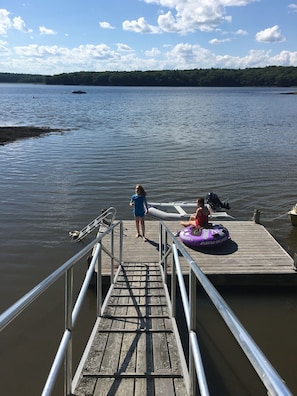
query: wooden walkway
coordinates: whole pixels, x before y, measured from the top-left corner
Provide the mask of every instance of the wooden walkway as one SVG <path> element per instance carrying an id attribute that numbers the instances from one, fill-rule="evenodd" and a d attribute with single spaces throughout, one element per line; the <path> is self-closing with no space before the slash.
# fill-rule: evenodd
<path id="1" fill-rule="evenodd" d="M 182 369 L 184 359 L 179 357 L 179 345 L 180 341 L 175 330 L 175 323 L 170 319 L 159 265 L 150 263 L 125 263 L 121 268 L 104 313 L 95 326 L 91 340 L 91 347 L 78 384 L 74 392 L 75 396 L 95 395 L 123 395 L 127 396 L 140 395 L 152 395 L 183 396 L 187 395 Z"/>

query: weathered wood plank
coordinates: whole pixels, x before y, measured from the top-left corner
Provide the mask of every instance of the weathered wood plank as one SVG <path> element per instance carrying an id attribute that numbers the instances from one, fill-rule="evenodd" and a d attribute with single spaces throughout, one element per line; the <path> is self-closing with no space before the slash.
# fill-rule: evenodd
<path id="1" fill-rule="evenodd" d="M 123 334 L 120 332 L 111 332 L 108 336 L 103 355 L 102 360 L 100 365 L 93 367 L 93 373 L 102 372 L 100 373 L 112 374 L 118 371 L 118 366 L 119 353 L 122 344 Z M 106 395 L 110 392 L 114 392 L 118 389 L 119 385 L 119 381 L 112 378 L 98 378 L 94 392 L 94 396 L 101 395 Z M 109 323 L 109 327 L 113 329 L 122 329 L 125 325 L 125 321 L 119 321 L 115 319 L 108 319 L 104 318 L 101 323 Z M 118 315 L 125 315 L 127 311 L 127 306 L 116 306 L 114 307 L 108 307 L 108 312 L 112 315 L 116 317 Z M 98 337 L 99 340 L 101 338 L 102 334 L 101 333 Z M 125 298 L 127 302 L 127 297 L 125 297 Z M 106 326 L 103 327 L 106 329 Z"/>
<path id="2" fill-rule="evenodd" d="M 163 394 L 168 395 L 178 394 L 177 390 L 182 388 L 181 394 L 186 396 L 186 389 L 183 383 L 181 365 L 174 360 L 179 359 L 176 343 L 172 342 L 174 335 L 171 320 L 168 315 L 168 310 L 159 266 L 152 265 L 153 274 L 150 273 L 150 266 L 144 265 L 140 268 L 139 264 L 134 265 L 132 263 L 123 267 L 123 274 L 121 278 L 126 278 L 126 282 L 119 281 L 122 287 L 115 287 L 104 314 L 99 323 L 99 327 L 87 360 L 85 364 L 82 378 L 74 394 L 79 395 L 87 394 L 92 395 L 103 395 L 110 394 L 138 396 Z M 175 351 L 169 351 L 172 347 Z M 87 393 L 83 394 L 83 388 Z"/>
<path id="3" fill-rule="evenodd" d="M 147 221 L 147 243 L 140 238 L 135 239 L 134 221 L 125 221 L 124 258 L 125 265 L 111 296 L 105 313 L 99 323 L 99 330 L 95 338 L 83 371 L 81 379 L 75 392 L 76 396 L 110 394 L 143 396 L 144 394 L 185 395 L 186 391 L 183 379 L 169 375 L 181 373 L 181 368 L 175 336 L 172 332 L 172 323 L 168 316 L 168 309 L 158 265 L 159 255 L 159 221 Z M 265 284 L 265 280 L 271 283 L 297 284 L 296 273 L 293 268 L 293 260 L 265 229 L 262 225 L 251 222 L 224 222 L 230 232 L 231 240 L 215 249 L 195 250 L 183 246 L 205 274 L 219 284 L 237 283 L 244 279 L 247 284 Z M 178 222 L 166 223 L 173 232 L 181 228 Z M 188 263 L 181 257 L 181 264 L 185 275 L 189 272 Z M 110 259 L 103 259 L 103 268 L 107 275 L 110 263 Z M 168 269 L 170 273 L 171 260 L 168 260 Z"/>
<path id="4" fill-rule="evenodd" d="M 212 248 L 201 250 L 195 250 L 182 245 L 188 252 L 204 273 L 214 279 L 216 275 L 222 275 L 216 279 L 224 279 L 224 284 L 228 284 L 228 276 L 232 275 L 232 282 L 234 285 L 234 276 L 241 275 L 241 284 L 243 280 L 242 275 L 249 274 L 250 278 L 246 278 L 247 284 L 252 284 L 258 274 L 267 275 L 271 278 L 271 275 L 290 275 L 290 279 L 287 277 L 280 278 L 278 281 L 284 281 L 284 286 L 289 279 L 290 284 L 297 283 L 297 275 L 294 269 L 293 260 L 275 240 L 263 226 L 250 221 L 226 221 L 221 223 L 228 228 L 231 236 L 231 240 L 222 245 Z M 124 256 L 124 261 L 135 262 L 141 260 L 149 263 L 158 262 L 159 258 L 159 238 L 158 234 L 159 230 L 159 221 L 147 221 L 147 230 L 148 242 L 144 242 L 141 238 L 136 239 L 134 230 L 135 226 L 134 221 L 125 221 Z M 173 233 L 181 228 L 179 222 L 166 222 Z M 189 269 L 188 264 L 181 258 L 182 269 L 184 274 L 189 274 Z M 170 274 L 170 270 L 171 260 L 168 260 L 168 270 Z M 263 276 L 261 281 L 266 281 Z"/>

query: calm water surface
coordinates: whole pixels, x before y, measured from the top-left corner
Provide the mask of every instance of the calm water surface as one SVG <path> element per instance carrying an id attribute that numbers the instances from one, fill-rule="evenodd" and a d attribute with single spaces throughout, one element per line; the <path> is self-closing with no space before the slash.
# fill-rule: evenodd
<path id="1" fill-rule="evenodd" d="M 255 208 L 260 209 L 262 223 L 292 256 L 297 250 L 297 229 L 292 227 L 286 213 L 297 200 L 296 184 L 297 106 L 297 95 L 281 95 L 290 89 L 228 88 L 160 88 L 86 87 L 87 95 L 71 95 L 72 87 L 9 85 L 2 84 L 0 88 L 0 125 L 29 125 L 62 128 L 63 132 L 17 142 L 0 147 L 0 195 L 1 199 L 0 244 L 0 307 L 2 312 L 72 255 L 78 248 L 69 242 L 68 231 L 81 228 L 100 213 L 102 208 L 115 205 L 120 219 L 133 219 L 128 203 L 136 183 L 144 184 L 150 201 L 194 200 L 198 195 L 204 196 L 210 191 L 216 192 L 222 200 L 229 199 L 232 208 L 230 213 L 240 220 L 250 220 Z M 228 301 L 292 389 L 297 393 L 297 385 L 292 368 L 297 365 L 296 320 L 297 307 L 295 290 L 282 291 L 271 294 L 254 292 L 246 294 L 225 292 Z M 44 303 L 32 310 L 31 319 L 20 320 L 19 329 L 7 335 L 7 347 L 3 348 L 3 386 L 16 395 L 22 387 L 11 382 L 8 372 L 19 361 L 25 376 L 29 373 L 24 369 L 31 360 L 29 372 L 32 377 L 32 389 L 26 390 L 25 395 L 39 394 L 41 385 L 35 381 L 37 371 L 42 378 L 48 370 L 48 359 L 58 336 L 51 337 L 55 324 L 44 306 L 52 313 L 63 311 L 59 304 L 58 295 L 45 298 Z M 44 349 L 43 358 L 31 351 L 32 337 Z M 92 302 L 85 307 L 84 315 L 88 316 L 92 309 Z M 25 338 L 27 346 L 24 350 L 21 342 Z"/>

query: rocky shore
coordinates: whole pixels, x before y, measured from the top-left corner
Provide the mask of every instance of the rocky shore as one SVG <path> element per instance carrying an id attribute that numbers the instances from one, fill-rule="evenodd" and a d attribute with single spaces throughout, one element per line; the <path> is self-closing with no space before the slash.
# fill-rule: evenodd
<path id="1" fill-rule="evenodd" d="M 3 126 L 1 127 L 0 128 L 0 145 L 3 145 L 22 139 L 34 137 L 38 137 L 45 134 L 55 132 L 60 132 L 63 130 L 59 129 L 54 129 L 46 127 L 23 126 Z"/>

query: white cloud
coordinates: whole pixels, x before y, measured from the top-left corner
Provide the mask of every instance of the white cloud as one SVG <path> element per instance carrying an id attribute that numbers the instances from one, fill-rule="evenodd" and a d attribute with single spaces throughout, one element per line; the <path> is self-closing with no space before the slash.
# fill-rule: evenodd
<path id="1" fill-rule="evenodd" d="M 6 35 L 9 29 L 15 29 L 22 32 L 26 33 L 30 33 L 33 31 L 26 27 L 25 23 L 21 17 L 19 16 L 12 19 L 9 17 L 10 13 L 10 12 L 5 9 L 0 9 L 0 34 L 2 35 Z"/>
<path id="2" fill-rule="evenodd" d="M 161 51 L 156 48 L 153 48 L 150 50 L 145 51 L 145 56 L 150 57 L 156 57 L 161 54 Z"/>
<path id="3" fill-rule="evenodd" d="M 215 4 L 215 5 L 208 1 L 199 2 L 191 0 L 185 3 L 180 2 L 176 7 L 176 11 L 175 15 L 170 11 L 158 17 L 158 25 L 163 31 L 184 34 L 198 30 L 203 31 L 212 31 L 217 26 L 225 22 L 230 22 L 232 17 L 225 16 L 223 7 L 219 4 Z"/>
<path id="4" fill-rule="evenodd" d="M 281 51 L 279 54 L 275 55 L 272 59 L 272 64 L 276 65 L 287 66 L 297 66 L 297 51 L 295 52 L 285 51 Z"/>
<path id="5" fill-rule="evenodd" d="M 15 47 L 15 51 L 18 56 L 29 58 L 48 58 L 49 61 L 65 62 L 66 66 L 69 60 L 74 64 L 76 63 L 79 64 L 83 61 L 84 62 L 90 62 L 96 59 L 108 59 L 113 57 L 117 58 L 116 52 L 110 49 L 110 47 L 105 44 L 93 45 L 94 44 L 81 45 L 72 49 L 56 46 L 39 46 L 35 44 L 32 44 L 28 46 L 21 46 Z"/>
<path id="6" fill-rule="evenodd" d="M 124 43 L 117 43 L 115 49 L 105 44 L 92 44 L 82 45 L 72 48 L 68 48 L 56 46 L 40 46 L 36 44 L 14 47 L 8 53 L 3 41 L 3 49 L 0 42 L 1 66 L 0 71 L 23 72 L 30 69 L 30 73 L 54 74 L 84 70 L 104 71 L 121 70 L 127 71 L 136 70 L 154 70 L 175 69 L 208 68 L 214 67 L 221 68 L 231 68 L 264 67 L 268 65 L 280 65 L 297 66 L 297 52 L 283 51 L 277 54 L 272 55 L 271 51 L 260 51 L 252 50 L 245 56 L 219 55 L 208 49 L 185 42 L 180 42 L 174 46 L 164 45 L 160 48 L 155 47 L 148 51 L 144 51 L 143 56 L 139 55 L 134 49 Z"/>
<path id="7" fill-rule="evenodd" d="M 3 55 L 3 56 L 7 56 L 9 53 L 10 52 L 8 48 L 7 47 L 7 42 L 2 40 L 0 40 L 0 56 Z"/>
<path id="8" fill-rule="evenodd" d="M 154 34 L 163 34 L 159 44 L 155 37 L 141 37 L 146 40 L 141 45 L 138 41 L 123 43 L 124 38 L 131 39 L 131 34 L 124 34 L 113 40 L 113 44 L 91 44 L 81 45 L 81 37 L 72 35 L 69 39 L 69 47 L 39 45 L 40 37 L 27 37 L 19 34 L 8 37 L 10 31 L 15 30 L 26 33 L 31 32 L 27 27 L 23 19 L 19 16 L 15 16 L 6 9 L 0 9 L 0 39 L 0 54 L 1 58 L 0 71 L 23 72 L 51 74 L 84 70 L 104 71 L 109 70 L 149 70 L 203 68 L 219 67 L 228 68 L 261 67 L 274 64 L 297 66 L 297 53 L 288 45 L 291 41 L 289 26 L 287 31 L 287 43 L 276 53 L 278 46 L 271 45 L 286 41 L 278 25 L 273 26 L 258 32 L 255 37 L 258 42 L 271 44 L 265 51 L 257 51 L 252 49 L 251 39 L 244 41 L 243 37 L 249 35 L 245 29 L 238 29 L 229 24 L 232 20 L 231 15 L 235 7 L 245 7 L 252 3 L 260 0 L 140 0 L 144 2 L 157 5 L 158 10 L 153 20 L 151 15 L 146 17 L 137 16 L 123 22 L 122 27 L 127 32 Z M 182 36 L 196 31 L 211 32 L 213 38 L 205 48 L 191 44 L 183 37 L 184 42 L 176 41 L 177 35 Z M 221 48 L 219 55 L 213 47 L 223 43 L 234 42 L 234 48 L 230 45 L 230 51 L 236 51 L 238 47 L 235 43 L 240 40 L 240 52 L 245 51 L 245 56 L 232 56 L 227 53 L 223 54 Z M 115 29 L 108 21 L 97 21 L 97 29 Z M 53 30 L 41 25 L 38 32 L 42 35 L 49 35 L 58 34 Z M 289 0 L 296 2 L 285 6 L 288 14 L 297 12 L 297 5 L 296 0 Z M 189 41 L 197 43 L 204 39 L 201 34 L 192 34 Z M 94 43 L 95 38 L 93 34 L 88 42 Z M 249 21 L 244 21 L 248 30 L 250 29 Z M 89 40 L 85 31 L 84 40 Z M 154 12 L 157 7 L 150 7 Z M 263 17 L 265 21 L 265 11 Z M 118 29 L 113 32 L 117 33 Z"/>
<path id="9" fill-rule="evenodd" d="M 54 56 L 58 55 L 61 53 L 62 49 L 57 46 L 39 46 L 36 44 L 32 44 L 28 46 L 21 46 L 15 47 L 15 51 L 17 55 L 25 57 L 35 57 Z"/>
<path id="10" fill-rule="evenodd" d="M 208 42 L 211 44 L 217 45 L 218 44 L 229 42 L 233 41 L 232 40 L 231 38 L 223 39 L 219 39 L 215 38 L 211 40 Z"/>
<path id="11" fill-rule="evenodd" d="M 289 8 L 293 11 L 291 12 L 297 12 L 297 4 L 292 4 L 294 3 L 290 4 L 289 3 L 288 8 Z"/>
<path id="12" fill-rule="evenodd" d="M 46 28 L 47 27 L 41 26 L 40 25 L 39 30 L 40 34 L 43 35 L 55 35 L 57 34 L 54 30 Z"/>
<path id="13" fill-rule="evenodd" d="M 279 42 L 283 42 L 286 40 L 284 36 L 281 33 L 280 29 L 278 25 L 276 25 L 274 26 L 261 31 L 256 34 L 256 39 L 258 42 L 273 43 Z"/>
<path id="14" fill-rule="evenodd" d="M 165 55 L 170 64 L 180 65 L 177 67 L 172 67 L 178 69 L 188 69 L 200 67 L 202 68 L 209 67 L 206 65 L 215 65 L 216 61 L 215 56 L 210 50 L 203 48 L 198 45 L 193 45 L 186 43 L 180 43 L 176 45 Z"/>
<path id="15" fill-rule="evenodd" d="M 115 29 L 109 22 L 101 21 L 103 22 L 99 22 L 99 26 L 103 29 Z"/>
<path id="16" fill-rule="evenodd" d="M 8 32 L 6 31 L 12 27 L 12 23 L 10 18 L 9 17 L 9 12 L 5 9 L 0 9 L 0 34 L 4 35 Z"/>
<path id="17" fill-rule="evenodd" d="M 257 0 L 199 0 L 145 0 L 146 3 L 154 3 L 162 7 L 169 9 L 169 11 L 162 10 L 161 16 L 159 15 L 157 23 L 161 31 L 184 34 L 198 30 L 206 32 L 214 30 L 214 28 L 224 23 L 230 23 L 233 18 L 226 13 L 227 7 L 236 6 L 245 6 Z"/>
<path id="18" fill-rule="evenodd" d="M 222 4 L 224 6 L 244 6 L 256 1 L 260 1 L 258 0 L 200 0 L 200 3 L 207 3 L 214 2 Z M 188 2 L 188 3 L 195 2 L 195 0 L 148 0 L 144 0 L 145 3 L 151 4 L 155 4 L 171 8 L 178 6 L 178 4 Z"/>
<path id="19" fill-rule="evenodd" d="M 125 52 L 129 52 L 134 50 L 129 46 L 125 44 L 121 43 L 117 43 L 117 47 L 118 51 Z"/>
<path id="20" fill-rule="evenodd" d="M 275 55 L 270 49 L 266 51 L 246 50 L 246 56 L 232 56 L 227 54 L 217 55 L 214 50 L 184 42 L 180 42 L 175 45 L 169 45 L 171 38 L 165 43 L 161 43 L 158 49 L 156 40 L 147 47 L 143 45 L 139 53 L 136 47 L 120 42 L 113 45 L 103 44 L 94 44 L 78 45 L 73 48 L 67 48 L 60 46 L 41 46 L 37 44 L 26 45 L 15 47 L 8 47 L 6 42 L 0 40 L 0 71 L 23 72 L 50 74 L 86 70 L 102 71 L 109 70 L 153 70 L 176 69 L 207 68 L 215 67 L 226 68 L 263 67 L 269 65 L 286 65 L 297 66 L 297 52 L 283 51 Z M 211 44 L 219 44 L 237 39 L 248 34 L 245 30 L 241 29 L 231 32 L 224 31 L 217 25 L 230 20 L 226 13 L 225 8 L 231 5 L 246 5 L 252 1 L 245 0 L 146 0 L 147 3 L 154 2 L 167 9 L 160 12 L 155 26 L 151 25 L 145 18 L 123 22 L 123 29 L 134 32 L 143 33 L 155 33 L 174 32 L 181 34 L 196 30 L 207 31 L 215 31 L 218 37 L 208 42 Z M 24 24 L 21 18 L 10 19 L 8 10 L 0 10 L 0 34 L 5 35 L 8 29 L 17 29 L 25 31 Z M 260 42 L 266 42 L 270 43 L 286 41 L 277 25 L 257 33 L 256 39 Z M 54 31 L 43 26 L 39 28 L 41 34 L 56 34 Z M 100 27 L 106 29 L 112 28 L 108 22 L 99 22 Z M 168 37 L 164 33 L 164 40 Z"/>
<path id="21" fill-rule="evenodd" d="M 13 18 L 13 27 L 17 30 L 21 31 L 25 33 L 31 33 L 32 31 L 32 30 L 27 28 L 22 18 L 20 17 L 17 17 Z"/>
<path id="22" fill-rule="evenodd" d="M 240 35 L 243 36 L 248 35 L 248 32 L 242 29 L 238 29 L 235 33 L 236 35 Z"/>
<path id="23" fill-rule="evenodd" d="M 262 0 L 219 0 L 219 2 L 223 4 L 226 7 L 231 6 L 229 7 L 236 6 L 245 6 L 251 4 L 253 2 L 257 2 Z"/>
<path id="24" fill-rule="evenodd" d="M 78 47 L 78 51 L 74 49 L 70 51 L 70 54 L 76 54 L 76 53 L 81 56 L 82 55 L 90 60 L 93 58 L 96 59 L 108 59 L 116 57 L 117 59 L 117 55 L 115 51 L 111 49 L 108 45 L 104 44 L 92 45 L 94 44 L 89 44 L 85 45 L 81 45 Z"/>
<path id="25" fill-rule="evenodd" d="M 159 28 L 156 27 L 149 24 L 146 21 L 143 17 L 140 17 L 137 21 L 135 20 L 131 21 L 125 20 L 122 25 L 124 30 L 129 31 L 140 33 L 150 33 L 154 34 L 160 32 Z"/>
<path id="26" fill-rule="evenodd" d="M 297 66 L 297 52 L 283 51 L 273 56 L 271 55 L 271 51 L 255 50 L 250 50 L 247 56 L 241 57 L 234 57 L 226 55 L 221 58 L 217 57 L 217 64 L 219 67 L 234 68 L 246 68 L 261 67 L 265 67 L 269 65 L 280 66 Z"/>

